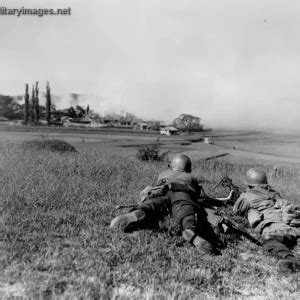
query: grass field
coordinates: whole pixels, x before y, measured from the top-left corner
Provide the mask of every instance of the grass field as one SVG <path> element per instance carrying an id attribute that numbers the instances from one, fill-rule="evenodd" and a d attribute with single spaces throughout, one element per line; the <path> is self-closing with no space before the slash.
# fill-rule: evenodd
<path id="1" fill-rule="evenodd" d="M 99 132 L 53 131 L 0 131 L 0 178 L 1 188 L 0 193 L 2 216 L 0 220 L 1 231 L 0 290 L 0 297 L 16 296 L 34 298 L 145 299 L 212 299 L 221 297 L 234 298 L 252 297 L 297 299 L 299 295 L 299 274 L 282 275 L 277 272 L 275 259 L 263 253 L 262 249 L 245 239 L 232 236 L 228 238 L 228 246 L 221 255 L 205 259 L 179 236 L 174 233 L 171 220 L 167 219 L 161 226 L 160 230 L 142 230 L 127 234 L 109 231 L 108 227 L 110 220 L 120 212 L 115 210 L 115 205 L 136 203 L 140 191 L 147 185 L 155 182 L 158 173 L 166 167 L 166 162 L 141 162 L 135 157 L 137 145 L 156 142 L 158 136 L 154 134 L 139 134 Z M 204 189 L 208 194 L 225 174 L 231 176 L 236 184 L 243 187 L 243 178 L 248 168 L 258 166 L 265 170 L 269 176 L 271 185 L 293 202 L 299 203 L 300 164 L 296 152 L 300 139 L 278 136 L 271 148 L 265 148 L 265 140 L 269 135 L 262 133 L 215 133 L 215 146 L 191 141 L 198 136 L 160 137 L 159 141 L 163 150 L 168 150 L 171 155 L 176 152 L 188 153 L 192 157 L 194 168 L 193 173 L 204 180 Z M 64 153 L 29 149 L 23 146 L 24 140 L 60 138 L 72 144 L 78 151 Z M 284 152 L 284 148 L 276 148 L 287 143 L 296 150 Z M 227 192 L 220 188 L 210 195 L 225 196 Z M 274 164 L 279 167 L 281 173 L 276 177 L 272 176 Z M 204 159 L 223 153 L 229 154 L 221 158 L 209 160 Z M 238 145 L 235 150 L 231 149 L 233 144 Z"/>

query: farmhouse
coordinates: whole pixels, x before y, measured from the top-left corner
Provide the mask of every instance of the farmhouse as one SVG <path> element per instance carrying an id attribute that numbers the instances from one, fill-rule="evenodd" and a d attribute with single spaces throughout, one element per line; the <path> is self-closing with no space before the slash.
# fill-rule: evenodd
<path id="1" fill-rule="evenodd" d="M 94 121 L 88 125 L 89 127 L 94 128 L 101 128 L 99 127 L 105 128 L 110 126 L 107 124 L 105 124 L 101 123 Z"/>
<path id="2" fill-rule="evenodd" d="M 160 134 L 163 134 L 169 136 L 173 135 L 178 133 L 178 129 L 172 126 L 163 126 L 165 127 L 161 127 L 160 130 Z"/>
<path id="3" fill-rule="evenodd" d="M 2 116 L 0 116 L 0 122 L 5 122 L 9 121 L 9 119 Z"/>
<path id="4" fill-rule="evenodd" d="M 69 114 L 69 109 L 61 109 L 63 110 L 59 110 L 53 111 L 51 112 L 51 116 L 54 118 L 61 118 L 65 116 L 68 116 Z"/>
<path id="5" fill-rule="evenodd" d="M 8 122 L 9 127 L 10 126 L 22 126 L 23 124 L 23 120 L 17 119 L 15 119 Z"/>
<path id="6" fill-rule="evenodd" d="M 211 137 L 204 137 L 204 143 L 209 144 L 213 144 Z"/>
<path id="7" fill-rule="evenodd" d="M 86 124 L 72 121 L 70 120 L 66 120 L 63 122 L 63 126 L 66 127 L 86 127 Z"/>
<path id="8" fill-rule="evenodd" d="M 92 123 L 92 119 L 87 116 L 86 116 L 82 118 L 81 117 L 78 121 L 77 119 L 76 122 L 84 124 L 91 124 Z"/>
<path id="9" fill-rule="evenodd" d="M 150 130 L 151 128 L 152 127 L 148 124 L 143 122 L 139 122 L 141 123 L 137 123 L 133 128 L 135 130 Z"/>

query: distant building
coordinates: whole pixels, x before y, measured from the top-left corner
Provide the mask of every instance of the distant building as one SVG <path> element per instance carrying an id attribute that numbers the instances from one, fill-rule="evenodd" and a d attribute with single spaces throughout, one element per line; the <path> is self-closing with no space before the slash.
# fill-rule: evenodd
<path id="1" fill-rule="evenodd" d="M 0 116 L 0 122 L 5 122 L 9 121 L 9 119 L 2 116 Z"/>
<path id="2" fill-rule="evenodd" d="M 22 126 L 23 124 L 23 120 L 22 120 L 14 119 L 16 120 L 9 121 L 8 124 L 10 126 Z"/>
<path id="3" fill-rule="evenodd" d="M 61 109 L 63 110 L 59 110 L 51 111 L 51 116 L 54 117 L 58 118 L 59 117 L 68 116 L 69 114 L 69 110 L 67 109 Z"/>
<path id="4" fill-rule="evenodd" d="M 166 135 L 169 136 L 173 135 L 178 133 L 178 129 L 172 126 L 163 126 L 165 127 L 161 127 L 160 130 L 160 134 Z"/>
<path id="5" fill-rule="evenodd" d="M 94 121 L 88 125 L 89 127 L 94 128 L 100 128 L 100 127 L 104 128 L 109 127 L 109 125 L 97 122 L 94 122 Z"/>
<path id="6" fill-rule="evenodd" d="M 61 116 L 61 121 L 64 122 L 68 121 L 72 121 L 72 118 L 71 118 L 67 116 L 63 116 L 62 118 Z"/>
<path id="7" fill-rule="evenodd" d="M 70 120 L 66 120 L 64 121 L 63 122 L 63 126 L 66 127 L 85 127 L 86 125 L 87 124 L 75 122 Z"/>
<path id="8" fill-rule="evenodd" d="M 143 122 L 139 122 L 141 123 L 137 123 L 133 128 L 135 130 L 150 130 L 151 128 L 152 127 L 148 124 Z"/>
<path id="9" fill-rule="evenodd" d="M 204 141 L 203 139 L 204 143 L 209 144 L 213 144 L 212 139 L 211 137 L 204 137 Z"/>
<path id="10" fill-rule="evenodd" d="M 117 117 L 113 117 L 107 116 L 109 117 L 102 117 L 98 120 L 100 120 L 100 123 L 107 124 L 119 124 L 120 122 L 118 118 Z"/>
<path id="11" fill-rule="evenodd" d="M 76 122 L 86 124 L 91 124 L 93 120 L 87 116 L 84 117 L 77 120 L 76 121 Z"/>

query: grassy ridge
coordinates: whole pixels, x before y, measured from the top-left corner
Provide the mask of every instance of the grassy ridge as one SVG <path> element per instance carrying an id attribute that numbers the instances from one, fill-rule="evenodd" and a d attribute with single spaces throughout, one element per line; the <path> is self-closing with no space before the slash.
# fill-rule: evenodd
<path id="1" fill-rule="evenodd" d="M 154 182 L 159 172 L 167 166 L 163 163 L 143 163 L 132 157 L 128 157 L 126 149 L 102 147 L 82 150 L 77 153 L 55 153 L 47 151 L 27 151 L 15 145 L 10 145 L 1 148 L 0 197 L 3 208 L 2 228 L 3 236 L 0 266 L 4 271 L 4 285 L 6 289 L 22 282 L 23 293 L 32 296 L 68 295 L 72 297 L 111 298 L 126 295 L 130 298 L 137 298 L 157 296 L 173 298 L 182 295 L 193 297 L 243 296 L 254 295 L 295 297 L 297 289 L 297 274 L 284 277 L 278 275 L 275 268 L 276 260 L 265 256 L 261 249 L 247 241 L 230 239 L 228 247 L 221 256 L 204 260 L 195 249 L 169 230 L 169 219 L 163 224 L 160 230 L 143 230 L 129 234 L 110 232 L 107 227 L 110 221 L 118 212 L 114 210 L 116 204 L 134 204 L 141 189 Z M 228 164 L 223 162 L 194 160 L 194 173 L 205 180 L 204 185 L 206 191 L 211 190 L 224 174 L 230 175 L 236 183 L 242 184 L 242 178 L 249 166 Z M 273 183 L 288 197 L 296 201 L 300 194 L 296 187 L 300 177 L 298 168 L 286 168 L 279 178 L 274 178 Z M 224 190 L 218 189 L 215 193 L 224 195 Z M 271 175 L 271 167 L 265 166 L 266 171 Z M 0 296 L 6 290 L 0 286 Z"/>

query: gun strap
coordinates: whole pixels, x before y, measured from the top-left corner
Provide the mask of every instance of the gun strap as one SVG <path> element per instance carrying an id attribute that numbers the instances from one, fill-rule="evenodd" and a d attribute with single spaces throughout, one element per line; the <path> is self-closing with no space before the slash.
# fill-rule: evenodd
<path id="1" fill-rule="evenodd" d="M 169 190 L 171 190 L 173 192 L 183 192 L 192 193 L 196 193 L 195 189 L 190 186 L 189 185 L 175 182 L 170 182 L 168 185 Z"/>

